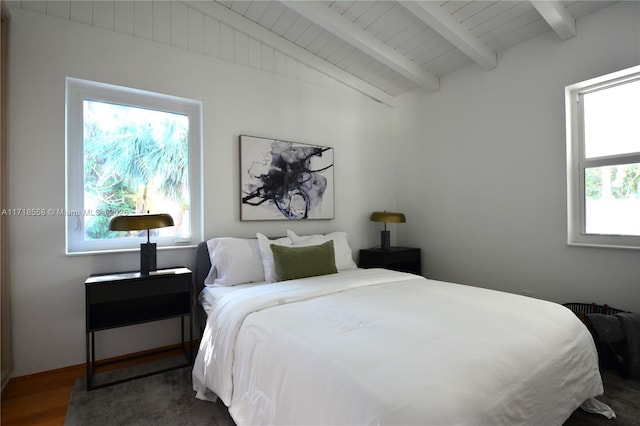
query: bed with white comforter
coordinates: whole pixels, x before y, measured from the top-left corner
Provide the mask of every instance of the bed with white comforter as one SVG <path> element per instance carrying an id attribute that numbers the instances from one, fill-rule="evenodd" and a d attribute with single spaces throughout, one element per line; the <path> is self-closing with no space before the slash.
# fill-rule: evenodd
<path id="1" fill-rule="evenodd" d="M 221 288 L 207 287 L 199 297 L 207 313 L 207 322 L 193 370 L 193 385 L 199 399 L 221 399 L 238 425 L 330 424 L 349 425 L 383 424 L 476 425 L 560 425 L 586 400 L 603 393 L 595 345 L 586 328 L 571 311 L 558 304 L 507 293 L 437 281 L 410 274 L 380 269 L 349 269 L 338 273 L 259 285 L 243 285 Z"/>

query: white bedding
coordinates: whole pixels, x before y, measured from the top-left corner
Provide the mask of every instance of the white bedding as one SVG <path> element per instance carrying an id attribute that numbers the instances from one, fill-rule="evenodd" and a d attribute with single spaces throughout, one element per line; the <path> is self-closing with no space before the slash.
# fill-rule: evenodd
<path id="1" fill-rule="evenodd" d="M 429 280 L 414 275 L 379 269 L 357 269 L 319 277 L 239 288 L 217 295 L 208 312 L 207 324 L 193 370 L 194 389 L 199 399 L 221 398 L 237 424 L 338 424 L 347 425 L 382 424 L 561 425 L 582 402 L 603 392 L 594 343 L 586 328 L 571 311 L 555 303 L 490 290 Z"/>

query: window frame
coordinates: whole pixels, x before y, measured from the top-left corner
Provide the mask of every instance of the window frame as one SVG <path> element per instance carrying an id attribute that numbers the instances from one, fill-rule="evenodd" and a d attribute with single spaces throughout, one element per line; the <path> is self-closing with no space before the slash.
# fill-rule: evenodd
<path id="1" fill-rule="evenodd" d="M 585 169 L 589 168 L 634 163 L 640 163 L 640 152 L 591 158 L 585 158 L 584 137 L 584 105 L 581 99 L 584 94 L 626 83 L 636 80 L 640 80 L 640 65 L 574 84 L 565 87 L 566 126 L 567 192 L 567 240 L 569 245 L 601 247 L 605 248 L 640 249 L 640 236 L 587 234 L 585 222 L 586 195 L 585 190 Z"/>
<path id="2" fill-rule="evenodd" d="M 127 87 L 67 77 L 66 82 L 66 127 L 65 131 L 66 167 L 65 171 L 66 185 L 66 196 L 64 212 L 55 212 L 65 216 L 66 255 L 134 251 L 138 249 L 140 244 L 146 242 L 146 237 L 132 237 L 96 240 L 85 240 L 84 235 L 85 216 L 84 203 L 84 149 L 83 102 L 88 99 L 187 115 L 189 116 L 189 169 L 188 173 L 190 197 L 189 217 L 191 229 L 191 237 L 153 237 L 152 241 L 160 248 L 191 247 L 202 239 L 203 234 L 202 167 L 202 102 L 194 100 Z"/>

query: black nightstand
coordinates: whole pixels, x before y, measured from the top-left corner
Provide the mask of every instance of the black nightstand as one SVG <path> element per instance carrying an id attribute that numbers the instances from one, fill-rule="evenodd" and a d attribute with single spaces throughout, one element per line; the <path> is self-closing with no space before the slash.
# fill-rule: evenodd
<path id="1" fill-rule="evenodd" d="M 192 340 L 192 272 L 187 268 L 180 267 L 155 271 L 144 277 L 138 272 L 90 275 L 85 282 L 86 327 L 87 390 L 90 390 L 191 365 L 193 361 Z M 99 331 L 177 317 L 181 317 L 181 346 L 186 359 L 185 363 L 126 378 L 95 385 L 93 381 L 96 368 L 110 363 L 108 362 L 96 363 L 95 333 Z M 185 347 L 185 330 L 184 325 L 185 317 L 188 317 L 189 339 Z M 119 358 L 118 362 L 127 359 Z"/>
<path id="2" fill-rule="evenodd" d="M 376 267 L 390 269 L 404 272 L 408 272 L 421 275 L 421 251 L 419 248 L 397 247 L 392 247 L 388 250 L 384 250 L 379 248 L 364 249 L 360 250 L 359 265 L 362 268 L 372 268 Z"/>

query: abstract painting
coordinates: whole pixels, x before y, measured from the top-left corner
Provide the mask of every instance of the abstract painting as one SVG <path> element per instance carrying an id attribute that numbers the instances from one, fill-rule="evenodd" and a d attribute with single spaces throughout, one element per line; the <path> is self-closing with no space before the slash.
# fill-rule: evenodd
<path id="1" fill-rule="evenodd" d="M 334 148 L 251 136 L 240 135 L 241 208 L 240 212 L 242 221 L 261 220 L 334 219 Z"/>

